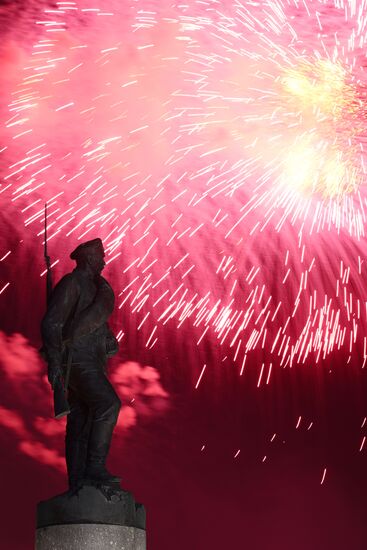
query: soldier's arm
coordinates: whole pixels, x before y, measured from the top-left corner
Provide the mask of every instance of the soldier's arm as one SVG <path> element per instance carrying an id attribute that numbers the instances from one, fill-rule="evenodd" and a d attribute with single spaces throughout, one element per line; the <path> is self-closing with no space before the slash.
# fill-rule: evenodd
<path id="1" fill-rule="evenodd" d="M 75 320 L 72 333 L 72 337 L 74 341 L 85 335 L 95 331 L 101 326 L 106 323 L 112 312 L 114 307 L 114 293 L 108 282 L 102 276 L 98 276 L 98 289 L 94 300 L 91 305 L 82 311 Z"/>
<path id="2" fill-rule="evenodd" d="M 77 304 L 79 296 L 79 288 L 75 278 L 70 274 L 62 278 L 53 291 L 49 305 L 41 324 L 41 332 L 47 361 L 50 365 L 61 366 L 62 360 L 62 332 L 64 325 L 75 308 Z"/>

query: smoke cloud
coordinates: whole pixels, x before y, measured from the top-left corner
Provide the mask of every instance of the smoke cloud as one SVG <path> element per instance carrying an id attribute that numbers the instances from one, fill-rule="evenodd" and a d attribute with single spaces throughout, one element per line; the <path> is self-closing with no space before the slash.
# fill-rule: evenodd
<path id="1" fill-rule="evenodd" d="M 16 443 L 20 452 L 39 462 L 61 471 L 65 471 L 63 448 L 63 441 L 66 419 L 57 420 L 52 418 L 52 394 L 46 376 L 46 366 L 40 357 L 38 352 L 22 334 L 7 335 L 0 331 L 0 370 L 2 381 L 0 392 L 0 430 L 6 432 Z M 159 373 L 152 366 L 143 366 L 136 362 L 125 362 L 117 365 L 111 374 L 111 379 L 123 405 L 119 418 L 116 432 L 121 438 L 142 419 L 153 418 L 164 413 L 169 408 L 169 395 L 161 385 Z"/>

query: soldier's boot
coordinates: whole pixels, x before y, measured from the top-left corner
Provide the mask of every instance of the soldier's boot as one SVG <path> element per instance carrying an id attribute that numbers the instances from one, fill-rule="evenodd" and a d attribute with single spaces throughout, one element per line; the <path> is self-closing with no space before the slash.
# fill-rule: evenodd
<path id="1" fill-rule="evenodd" d="M 88 445 L 88 451 L 85 472 L 85 479 L 91 480 L 92 482 L 103 483 L 119 483 L 121 478 L 112 474 L 106 469 L 105 465 L 111 441 L 114 424 L 103 422 L 96 422 L 92 425 Z"/>
<path id="2" fill-rule="evenodd" d="M 68 477 L 70 491 L 73 492 L 77 491 L 82 487 L 85 471 L 85 465 L 87 453 L 87 442 L 84 440 L 78 440 L 67 436 L 65 442 L 65 453 Z"/>

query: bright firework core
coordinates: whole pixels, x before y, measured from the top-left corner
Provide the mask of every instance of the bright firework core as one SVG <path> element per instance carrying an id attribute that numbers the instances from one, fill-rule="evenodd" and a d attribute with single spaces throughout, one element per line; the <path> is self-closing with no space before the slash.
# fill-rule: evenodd
<path id="1" fill-rule="evenodd" d="M 280 97 L 292 112 L 297 114 L 295 123 L 291 124 L 295 130 L 294 142 L 287 153 L 283 173 L 283 179 L 303 191 L 320 195 L 324 197 L 341 197 L 346 193 L 356 192 L 364 179 L 361 149 L 358 145 L 358 139 L 362 135 L 364 127 L 362 102 L 359 98 L 357 87 L 347 81 L 348 74 L 341 64 L 325 59 L 316 59 L 312 61 L 304 60 L 298 67 L 287 70 L 281 80 L 284 92 L 288 97 Z"/>
<path id="2" fill-rule="evenodd" d="M 2 195 L 9 224 L 22 224 L 23 232 L 41 248 L 43 236 L 43 206 L 48 201 L 50 244 L 57 278 L 66 267 L 64 256 L 77 242 L 98 236 L 104 239 L 109 266 L 118 290 L 118 329 L 120 339 L 126 332 L 126 323 L 133 323 L 138 335 L 134 343 L 151 354 L 161 341 L 193 342 L 192 358 L 200 357 L 200 383 L 204 383 L 209 350 L 216 350 L 218 363 L 228 357 L 241 377 L 252 353 L 259 372 L 259 384 L 270 383 L 272 367 L 318 362 L 342 351 L 348 358 L 356 347 L 361 350 L 361 366 L 366 360 L 366 293 L 363 282 L 365 252 L 359 239 L 365 234 L 365 172 L 364 163 L 365 103 L 363 57 L 365 13 L 352 2 L 312 2 L 301 7 L 296 2 L 208 3 L 190 1 L 182 6 L 137 2 L 130 6 L 110 0 L 99 6 L 93 1 L 62 2 L 44 8 L 30 25 L 23 49 L 8 34 L 7 57 L 11 70 L 1 76 L 8 101 L 2 108 Z M 197 384 L 198 372 L 193 367 L 193 379 Z M 4 262 L 8 252 L 4 239 Z"/>

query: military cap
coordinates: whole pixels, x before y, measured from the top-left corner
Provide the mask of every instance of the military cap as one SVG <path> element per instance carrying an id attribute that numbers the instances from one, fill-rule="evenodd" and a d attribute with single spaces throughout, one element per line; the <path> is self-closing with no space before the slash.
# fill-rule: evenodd
<path id="1" fill-rule="evenodd" d="M 102 241 L 99 237 L 95 239 L 91 240 L 81 244 L 77 247 L 73 251 L 70 255 L 70 259 L 76 260 L 85 253 L 87 253 L 104 252 Z"/>

